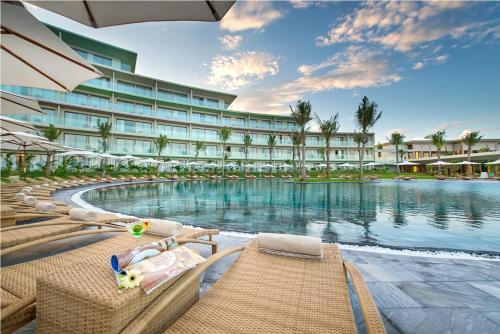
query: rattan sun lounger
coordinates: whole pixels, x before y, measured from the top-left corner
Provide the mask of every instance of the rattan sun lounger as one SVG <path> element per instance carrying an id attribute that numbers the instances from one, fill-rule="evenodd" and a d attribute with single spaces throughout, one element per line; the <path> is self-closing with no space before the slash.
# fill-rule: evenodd
<path id="1" fill-rule="evenodd" d="M 1 268 L 2 321 L 1 328 L 3 333 L 10 333 L 23 326 L 35 318 L 35 299 L 41 297 L 36 294 L 37 278 L 45 276 L 52 272 L 68 268 L 73 271 L 81 270 L 86 279 L 90 279 L 97 288 L 103 275 L 109 279 L 109 260 L 111 255 L 137 246 L 164 238 L 165 237 L 146 234 L 139 238 L 134 238 L 128 232 L 78 249 L 45 258 Z M 198 229 L 183 227 L 182 233 L 178 238 L 181 243 L 190 242 L 198 242 L 212 246 L 212 252 L 217 252 L 217 243 L 212 240 L 212 236 L 220 232 L 216 229 Z M 147 304 L 138 304 L 136 305 L 124 305 L 123 310 L 118 313 L 121 320 L 141 312 Z M 126 323 L 114 323 L 103 313 L 100 319 L 91 319 L 92 322 L 104 321 L 107 325 L 124 327 Z M 55 326 L 44 330 L 48 333 L 66 332 Z M 98 268 L 98 277 L 91 276 L 90 270 L 85 272 L 85 268 Z M 153 301 L 157 295 L 153 294 L 148 298 L 143 298 L 141 303 Z M 81 317 L 71 318 L 73 322 L 85 320 L 85 314 L 81 313 Z M 85 312 L 87 305 L 78 305 L 78 309 L 72 311 Z M 57 317 L 65 317 L 65 314 L 57 314 L 57 310 L 47 310 Z M 111 283 L 115 286 L 112 292 L 116 299 L 116 287 L 114 282 Z M 204 236 L 208 236 L 209 240 L 195 240 Z M 113 232 L 125 232 L 125 229 L 113 230 Z M 40 298 L 53 297 L 50 293 Z M 46 311 L 40 304 L 36 307 Z M 44 332 L 43 329 L 37 328 L 37 332 Z M 104 233 L 112 230 L 102 229 Z M 104 327 L 102 333 L 108 333 Z M 115 303 L 115 307 L 121 307 Z M 57 305 L 64 308 L 64 305 Z"/>
<path id="2" fill-rule="evenodd" d="M 347 280 L 347 272 L 354 287 L 363 316 L 368 334 L 386 333 L 380 314 L 369 292 L 360 275 L 351 263 L 343 262 L 338 247 L 333 244 L 324 244 L 324 257 L 321 261 L 278 256 L 259 252 L 255 241 L 243 250 L 239 258 L 213 287 L 174 323 L 175 318 L 164 319 L 165 315 L 173 313 L 172 308 L 182 304 L 185 289 L 194 282 L 198 282 L 200 274 L 216 261 L 229 254 L 239 251 L 244 247 L 236 247 L 219 252 L 180 279 L 174 285 L 169 293 L 151 305 L 121 333 L 130 333 L 157 332 L 159 318 L 166 325 L 173 323 L 164 333 L 242 333 L 347 333 L 352 334 L 357 332 Z"/>

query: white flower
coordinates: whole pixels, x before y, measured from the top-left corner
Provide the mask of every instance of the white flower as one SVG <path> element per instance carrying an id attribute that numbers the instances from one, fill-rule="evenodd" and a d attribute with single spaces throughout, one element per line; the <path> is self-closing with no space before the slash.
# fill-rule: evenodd
<path id="1" fill-rule="evenodd" d="M 129 289 L 127 288 L 133 288 L 139 286 L 143 278 L 140 271 L 138 270 L 131 270 L 126 272 L 126 275 L 122 276 L 119 280 L 121 281 L 123 288 Z"/>

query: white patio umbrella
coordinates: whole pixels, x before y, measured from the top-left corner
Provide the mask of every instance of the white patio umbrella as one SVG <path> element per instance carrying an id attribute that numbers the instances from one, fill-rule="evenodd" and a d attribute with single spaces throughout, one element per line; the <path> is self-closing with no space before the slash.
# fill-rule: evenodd
<path id="1" fill-rule="evenodd" d="M 481 163 L 469 161 L 462 161 L 460 162 L 454 164 L 456 165 L 481 165 Z"/>
<path id="2" fill-rule="evenodd" d="M 442 161 L 441 160 L 433 163 L 426 164 L 428 165 L 426 166 L 446 166 L 453 165 L 453 164 L 448 162 Z"/>
<path id="3" fill-rule="evenodd" d="M 104 159 L 106 159 L 119 160 L 120 158 L 120 157 L 106 153 L 101 153 L 103 154 L 99 154 L 100 157 Z"/>
<path id="4" fill-rule="evenodd" d="M 37 130 L 34 126 L 26 122 L 7 117 L 0 115 L 0 124 L 1 130 L 11 132 L 21 132 L 32 131 L 36 132 Z"/>
<path id="5" fill-rule="evenodd" d="M 485 163 L 485 165 L 496 165 L 500 164 L 500 159 L 497 159 L 497 160 L 490 162 Z"/>
<path id="6" fill-rule="evenodd" d="M 3 115 L 40 115 L 44 113 L 40 107 L 38 101 L 27 97 L 0 90 L 0 98 L 1 104 L 0 113 Z"/>
<path id="7" fill-rule="evenodd" d="M 204 167 L 212 168 L 216 168 L 220 166 L 219 165 L 215 163 L 207 163 L 209 164 L 205 164 Z"/>
<path id="8" fill-rule="evenodd" d="M 147 158 L 149 159 L 139 160 L 142 162 L 152 164 L 158 164 L 162 162 L 159 161 L 151 158 Z"/>
<path id="9" fill-rule="evenodd" d="M 118 159 L 121 160 L 140 160 L 140 158 L 130 155 L 126 155 L 124 156 L 119 156 Z"/>
<path id="10" fill-rule="evenodd" d="M 315 167 L 321 168 L 323 168 L 327 167 L 327 165 L 323 163 L 320 164 Z"/>
<path id="11" fill-rule="evenodd" d="M 166 164 L 177 165 L 181 164 L 180 163 L 179 161 L 175 160 L 169 160 L 171 161 L 167 161 Z"/>
<path id="12" fill-rule="evenodd" d="M 189 162 L 186 164 L 189 166 L 194 166 L 202 164 L 201 163 L 193 161 Z"/>
<path id="13" fill-rule="evenodd" d="M 64 157 L 65 156 L 69 156 L 91 158 L 100 158 L 100 154 L 95 152 L 88 151 L 82 150 L 72 150 L 65 152 L 56 154 L 56 156 L 60 156 Z"/>
<path id="14" fill-rule="evenodd" d="M 338 165 L 338 167 L 347 168 L 356 167 L 356 165 L 348 163 L 346 163 Z"/>
<path id="15" fill-rule="evenodd" d="M 229 164 L 225 164 L 224 167 L 229 167 L 232 168 L 237 167 L 239 166 L 234 163 L 227 163 Z"/>
<path id="16" fill-rule="evenodd" d="M 294 166 L 287 164 L 283 164 L 278 167 L 285 168 L 290 168 Z"/>
<path id="17" fill-rule="evenodd" d="M 418 163 L 409 161 L 405 161 L 400 163 L 396 164 L 399 166 L 417 166 L 421 164 Z"/>
<path id="18" fill-rule="evenodd" d="M 271 169 L 275 167 L 274 165 L 270 164 L 264 164 L 260 166 L 263 168 L 271 168 Z"/>
<path id="19" fill-rule="evenodd" d="M 235 1 L 114 1 L 81 0 L 77 1 L 27 1 L 34 5 L 57 13 L 84 24 L 95 28 L 142 22 L 155 21 L 220 21 L 231 7 Z"/>
<path id="20" fill-rule="evenodd" d="M 48 28 L 31 15 L 24 7 L 21 2 L 1 1 L 1 32 L 2 36 L 1 43 L 1 81 L 3 85 L 11 85 L 32 87 L 62 91 L 70 91 L 83 82 L 102 76 L 102 74 L 89 63 L 84 60 L 72 49 L 59 38 Z"/>
<path id="21" fill-rule="evenodd" d="M 383 164 L 375 162 L 372 162 L 365 164 L 362 166 L 369 167 L 379 166 L 383 165 Z"/>

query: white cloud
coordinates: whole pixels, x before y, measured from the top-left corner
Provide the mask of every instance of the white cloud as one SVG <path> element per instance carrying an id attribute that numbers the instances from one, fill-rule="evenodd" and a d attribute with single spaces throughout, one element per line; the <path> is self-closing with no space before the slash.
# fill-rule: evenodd
<path id="1" fill-rule="evenodd" d="M 446 36 L 456 39 L 462 39 L 466 34 L 470 37 L 474 36 L 499 38 L 498 21 L 466 23 L 467 15 L 461 15 L 463 11 L 455 13 L 467 6 L 474 5 L 470 2 L 460 1 L 441 1 L 419 2 L 397 1 L 389 2 L 381 1 L 379 2 L 368 2 L 362 7 L 347 15 L 341 19 L 341 23 L 334 26 L 324 35 L 317 37 L 316 42 L 317 46 L 325 46 L 342 42 L 376 43 L 388 48 L 403 52 L 408 52 L 420 45 L 438 40 Z M 456 18 L 450 20 L 449 16 L 455 14 Z"/>
<path id="2" fill-rule="evenodd" d="M 423 68 L 424 66 L 425 68 L 425 64 L 422 62 L 416 62 L 412 67 L 413 70 L 419 70 Z"/>
<path id="3" fill-rule="evenodd" d="M 299 9 L 307 8 L 308 7 L 312 5 L 313 3 L 312 1 L 304 0 L 290 0 L 290 2 L 294 8 Z"/>
<path id="4" fill-rule="evenodd" d="M 240 1 L 235 4 L 220 22 L 220 28 L 233 32 L 236 32 L 251 29 L 260 29 L 280 18 L 284 15 L 277 10 L 273 8 L 272 3 L 264 1 Z"/>
<path id="5" fill-rule="evenodd" d="M 275 88 L 266 90 L 253 91 L 241 94 L 233 104 L 235 109 L 247 110 L 272 113 L 289 113 L 288 103 L 292 103 L 307 94 L 312 94 L 324 91 L 339 89 L 351 89 L 373 87 L 387 85 L 401 80 L 400 75 L 391 71 L 388 60 L 383 59 L 383 54 L 379 51 L 357 47 L 349 47 L 345 51 L 333 55 L 320 64 L 310 65 L 301 65 L 299 72 L 306 74 L 294 80 L 286 82 Z M 312 75 L 321 69 L 327 73 Z"/>
<path id="6" fill-rule="evenodd" d="M 208 79 L 208 83 L 215 86 L 223 87 L 227 89 L 236 89 L 250 84 L 256 80 L 260 80 L 268 76 L 276 75 L 279 71 L 278 59 L 272 55 L 262 52 L 238 52 L 232 55 L 228 56 L 217 55 L 212 61 L 211 66 L 211 72 Z"/>
<path id="7" fill-rule="evenodd" d="M 222 37 L 219 37 L 219 40 L 223 48 L 227 50 L 232 50 L 237 49 L 240 45 L 243 39 L 244 38 L 240 35 L 226 35 Z"/>
<path id="8" fill-rule="evenodd" d="M 449 55 L 440 55 L 435 58 L 435 62 L 438 64 L 442 64 L 446 62 L 449 57 Z"/>

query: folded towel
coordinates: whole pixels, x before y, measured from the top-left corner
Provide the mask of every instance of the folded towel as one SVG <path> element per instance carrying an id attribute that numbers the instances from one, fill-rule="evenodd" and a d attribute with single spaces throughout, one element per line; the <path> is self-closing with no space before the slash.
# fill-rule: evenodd
<path id="1" fill-rule="evenodd" d="M 56 206 L 55 204 L 48 202 L 37 202 L 35 206 L 36 210 L 42 212 L 56 212 L 57 207 Z"/>
<path id="2" fill-rule="evenodd" d="M 259 233 L 257 237 L 257 243 L 260 251 L 271 254 L 295 257 L 303 258 L 318 259 L 322 258 L 322 246 L 321 239 L 316 237 L 292 235 L 286 234 L 263 233 Z"/>
<path id="3" fill-rule="evenodd" d="M 27 195 L 31 195 L 31 189 L 23 188 L 21 191 L 21 193 L 23 193 Z"/>
<path id="4" fill-rule="evenodd" d="M 34 185 L 33 188 L 35 189 L 39 189 L 42 187 L 39 185 Z"/>
<path id="5" fill-rule="evenodd" d="M 158 241 L 139 246 L 135 248 L 111 256 L 111 265 L 113 269 L 118 272 L 122 270 L 130 264 L 138 262 L 146 258 L 156 256 L 162 252 L 170 250 L 177 247 L 177 241 L 173 238 L 169 237 Z"/>
<path id="6" fill-rule="evenodd" d="M 183 226 L 181 223 L 173 221 L 168 220 L 156 219 L 146 219 L 143 221 L 150 221 L 150 226 L 146 233 L 165 236 L 176 236 L 181 234 Z"/>
<path id="7" fill-rule="evenodd" d="M 16 193 L 15 195 L 15 199 L 20 200 L 24 200 L 24 199 L 26 196 L 26 194 L 21 192 L 20 193 Z"/>
<path id="8" fill-rule="evenodd" d="M 69 216 L 74 219 L 78 220 L 87 221 L 93 221 L 97 219 L 97 212 L 87 210 L 80 208 L 73 208 L 69 210 Z"/>
<path id="9" fill-rule="evenodd" d="M 43 187 L 49 187 L 49 184 L 47 183 L 42 184 Z"/>
<path id="10" fill-rule="evenodd" d="M 23 190 L 26 189 L 30 191 L 34 190 L 33 189 L 33 188 L 29 186 L 26 186 L 22 188 Z"/>
<path id="11" fill-rule="evenodd" d="M 37 198 L 33 196 L 25 196 L 23 200 L 24 203 L 31 205 L 36 205 L 37 201 Z"/>

